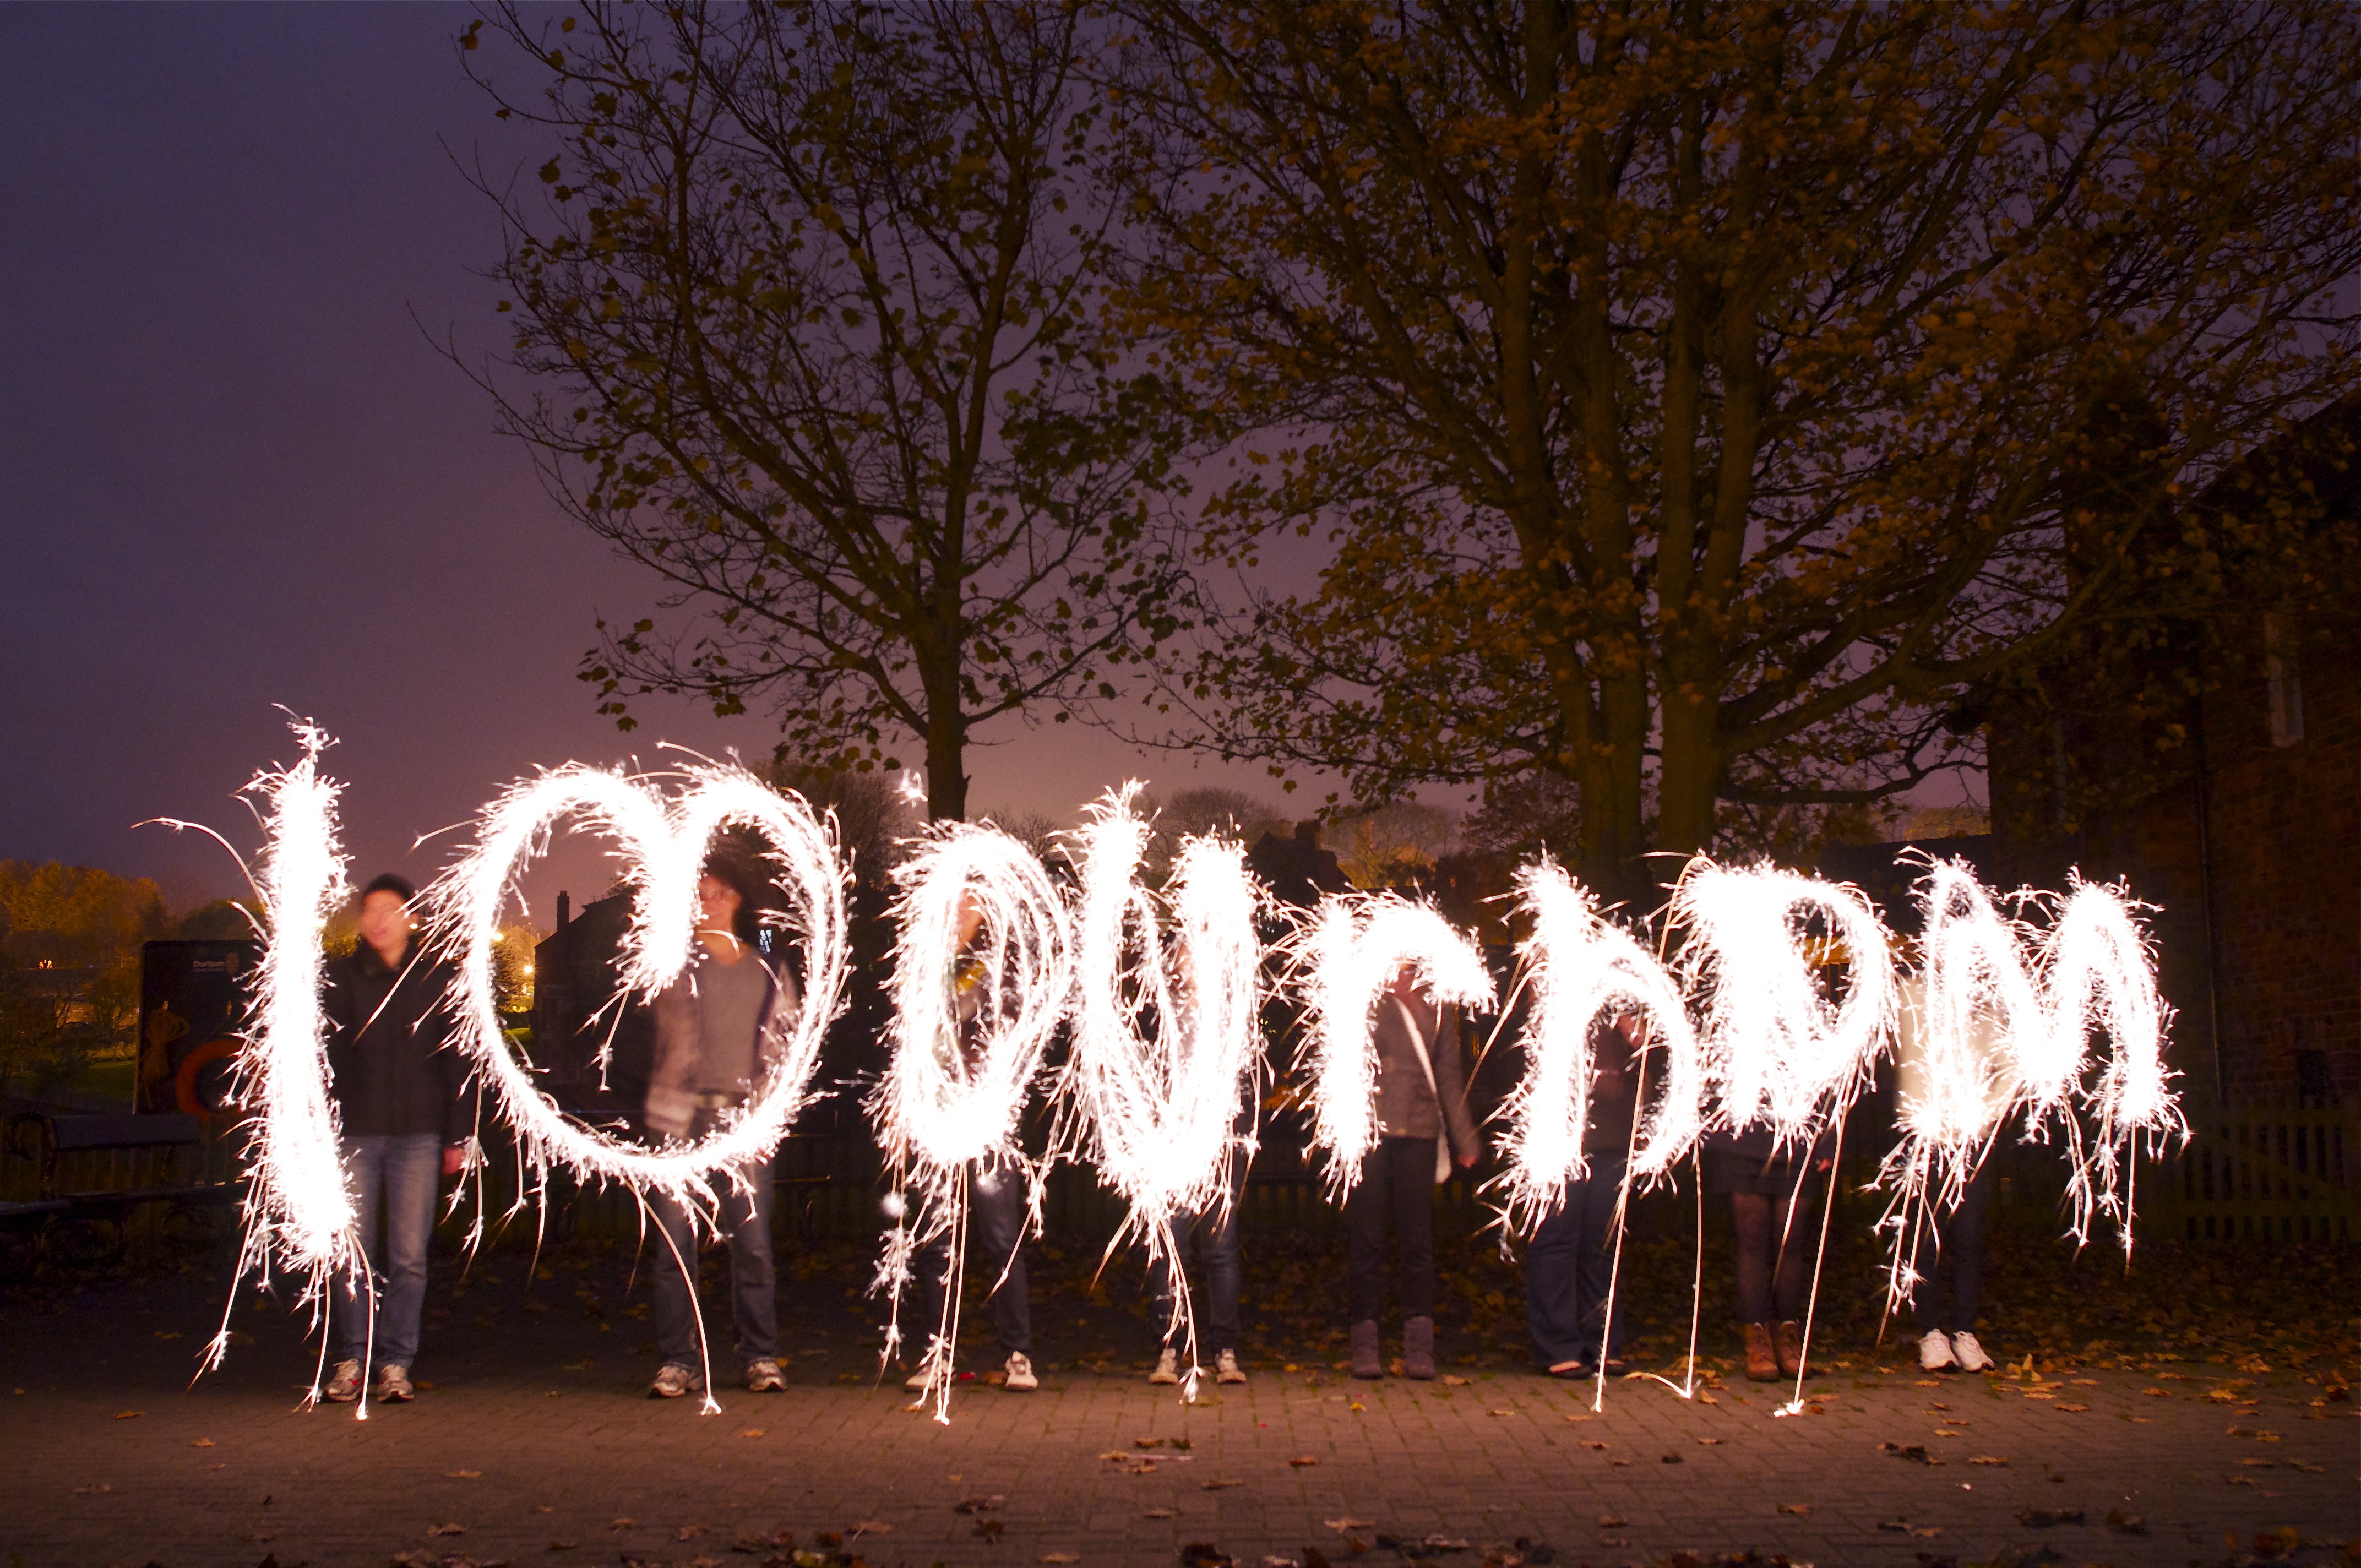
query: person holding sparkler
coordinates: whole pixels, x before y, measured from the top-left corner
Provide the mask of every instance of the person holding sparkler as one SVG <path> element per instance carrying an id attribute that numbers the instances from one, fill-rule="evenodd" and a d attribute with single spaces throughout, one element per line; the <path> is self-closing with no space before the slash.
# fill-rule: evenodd
<path id="1" fill-rule="evenodd" d="M 1814 1189 L 1834 1163 L 1831 1141 L 1825 1130 L 1808 1147 L 1780 1146 L 1776 1132 L 1765 1124 L 1708 1134 L 1705 1141 L 1705 1179 L 1708 1191 L 1728 1196 L 1733 1223 L 1736 1279 L 1748 1377 L 1766 1382 L 1803 1371 L 1801 1315 L 1811 1281 L 1806 1248 Z"/>
<path id="2" fill-rule="evenodd" d="M 1577 1380 L 1602 1360 L 1609 1374 L 1622 1372 L 1620 1314 L 1610 1315 L 1610 1287 L 1614 1258 L 1614 1233 L 1636 1116 L 1639 1059 L 1648 1042 L 1647 1020 L 1637 1012 L 1601 1016 L 1590 1034 L 1593 1070 L 1582 1145 L 1586 1175 L 1567 1184 L 1562 1201 L 1535 1226 L 1526 1256 L 1528 1328 L 1540 1366 L 1553 1376 Z"/>
<path id="3" fill-rule="evenodd" d="M 1916 1277 L 1910 1288 L 1910 1307 L 1920 1333 L 1919 1354 L 1922 1370 L 1982 1372 L 1995 1365 L 1972 1331 L 1981 1303 L 1986 1223 L 1994 1176 L 1987 1160 L 1988 1142 L 1956 1191 L 1956 1207 L 1946 1204 L 1954 1194 L 1936 1181 L 1923 1193 L 1912 1223 L 1911 1254 Z M 1939 1085 L 1933 1080 L 1939 1069 L 1929 1048 L 1927 981 L 1915 973 L 1900 981 L 1895 1084 L 1897 1106 L 1912 1115 L 1947 1097 L 1963 1102 L 1942 1107 L 1982 1132 L 1996 1123 L 2006 1106 L 2004 1044 L 1990 1005 L 1977 1005 L 1966 1024 L 1951 1063 L 1956 1081 Z"/>
<path id="4" fill-rule="evenodd" d="M 694 1141 L 743 1108 L 760 1092 L 776 1064 L 772 1045 L 792 1022 L 798 1002 L 793 980 L 757 947 L 756 874 L 732 855 L 709 856 L 697 883 L 698 920 L 694 961 L 655 1001 L 656 1049 L 642 1121 L 652 1138 Z M 767 1156 L 718 1174 L 712 1223 L 730 1248 L 736 1346 L 746 1388 L 756 1393 L 782 1390 L 771 1222 L 774 1201 L 772 1163 Z M 651 1289 L 661 1365 L 650 1387 L 651 1398 L 674 1398 L 705 1387 L 694 1281 L 697 1254 L 696 1227 L 686 1206 L 659 1191 L 648 1202 L 666 1247 L 656 1260 Z"/>
<path id="5" fill-rule="evenodd" d="M 413 937 L 412 884 L 390 872 L 371 880 L 361 895 L 356 949 L 327 963 L 322 1005 L 329 1025 L 327 1052 L 340 1134 L 342 1161 L 354 1198 L 365 1270 L 346 1270 L 339 1284 L 335 1318 L 340 1348 L 324 1396 L 341 1404 L 358 1398 L 373 1355 L 379 1401 L 400 1404 L 414 1398 L 411 1373 L 418 1350 L 439 1178 L 462 1170 L 475 1119 L 467 1063 L 451 1041 L 450 970 L 423 957 Z"/>
<path id="6" fill-rule="evenodd" d="M 1433 1188 L 1449 1178 L 1454 1160 L 1461 1169 L 1472 1168 L 1481 1155 L 1482 1144 L 1466 1109 L 1457 1008 L 1438 1005 L 1420 989 L 1411 966 L 1400 966 L 1377 1001 L 1373 1033 L 1378 1062 L 1375 1102 L 1379 1135 L 1345 1201 L 1351 1308 L 1351 1365 L 1354 1376 L 1371 1380 L 1384 1376 L 1378 1317 L 1382 1302 L 1382 1266 L 1389 1222 L 1398 1247 L 1396 1279 L 1403 1317 L 1403 1375 L 1422 1381 L 1437 1376 L 1434 1351 Z"/>
<path id="7" fill-rule="evenodd" d="M 1002 1387 L 1009 1392 L 1031 1392 L 1039 1386 L 1030 1360 L 1029 1286 L 1024 1244 L 1032 1215 L 1027 1183 L 1022 1172 L 974 1160 L 965 1169 L 970 1221 L 982 1249 L 979 1258 L 994 1281 L 991 1296 L 996 1332 L 1004 1357 Z M 971 894 L 961 896 L 956 935 L 960 957 L 951 968 L 952 1014 L 959 1025 L 958 1047 L 972 1070 L 981 1049 L 980 1017 L 991 992 L 987 960 L 976 948 L 983 931 L 984 906 Z M 922 1322 L 943 1322 L 944 1298 L 955 1255 L 948 1233 L 925 1247 L 916 1265 Z M 923 1394 L 930 1387 L 928 1367 L 924 1364 L 906 1380 L 906 1390 Z M 955 1321 L 947 1332 L 956 1336 Z"/>

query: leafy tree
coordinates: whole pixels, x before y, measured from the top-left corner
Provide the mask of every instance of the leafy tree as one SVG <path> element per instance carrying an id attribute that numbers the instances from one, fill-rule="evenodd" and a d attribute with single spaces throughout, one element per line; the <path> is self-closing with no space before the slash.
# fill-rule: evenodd
<path id="1" fill-rule="evenodd" d="M 2175 532 L 2184 496 L 2279 427 L 2355 386 L 2361 14 L 2338 0 L 2040 0 L 2003 7 L 1930 4 L 1334 0 L 1115 0 L 1137 38 L 1114 79 L 1129 198 L 1158 237 L 1134 302 L 1217 416 L 1251 439 L 1207 510 L 1210 552 L 1245 575 L 1246 593 L 1170 694 L 1224 749 L 1291 767 L 1338 767 L 1366 799 L 1427 783 L 1563 782 L 1579 800 L 1565 854 L 1595 886 L 1629 897 L 1654 883 L 1642 855 L 1710 845 L 1731 806 L 1854 805 L 1897 794 L 1976 744 L 1942 723 L 1960 696 L 2059 649 L 2112 605 L 2126 568 Z M 1317 589 L 1287 595 L 1255 577 L 1294 534 L 1329 548 Z"/>
<path id="2" fill-rule="evenodd" d="M 1130 342 L 1107 304 L 1110 210 L 1077 180 L 1099 113 L 1077 73 L 1089 44 L 1077 8 L 1051 0 L 788 0 L 745 5 L 689 2 L 662 7 L 590 3 L 560 20 L 500 3 L 460 38 L 499 114 L 546 128 L 554 154 L 522 192 L 478 177 L 505 221 L 500 309 L 516 323 L 506 362 L 533 389 L 488 370 L 503 425 L 533 445 L 552 491 L 572 516 L 666 585 L 659 613 L 609 627 L 580 672 L 626 729 L 636 694 L 694 693 L 725 715 L 767 702 L 792 753 L 829 769 L 898 768 L 897 739 L 922 744 L 932 817 L 966 815 L 965 746 L 979 723 L 1055 703 L 1055 718 L 1115 695 L 1124 669 L 1175 628 L 1170 598 L 1183 578 L 1163 507 L 1185 431 L 1163 379 L 1129 360 Z M 505 39 L 539 94 L 511 93 L 474 62 L 487 39 Z"/>
<path id="3" fill-rule="evenodd" d="M 0 1080 L 20 1077 L 45 1083 L 72 1077 L 93 1053 L 132 1046 L 138 1005 L 140 945 L 167 934 L 170 920 L 152 880 L 126 878 L 95 868 L 0 861 Z"/>

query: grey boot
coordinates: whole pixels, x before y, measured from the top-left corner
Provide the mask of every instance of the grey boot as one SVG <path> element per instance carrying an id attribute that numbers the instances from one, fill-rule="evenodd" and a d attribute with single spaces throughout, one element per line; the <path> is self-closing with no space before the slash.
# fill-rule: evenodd
<path id="1" fill-rule="evenodd" d="M 1384 1371 L 1380 1353 L 1379 1326 L 1373 1321 L 1365 1320 L 1352 1324 L 1350 1333 L 1352 1376 L 1357 1378 L 1373 1380 L 1383 1378 Z"/>
<path id="2" fill-rule="evenodd" d="M 1406 1377 L 1415 1380 L 1433 1380 L 1438 1376 L 1434 1354 L 1434 1325 L 1432 1317 L 1416 1317 L 1405 1321 L 1403 1368 Z"/>

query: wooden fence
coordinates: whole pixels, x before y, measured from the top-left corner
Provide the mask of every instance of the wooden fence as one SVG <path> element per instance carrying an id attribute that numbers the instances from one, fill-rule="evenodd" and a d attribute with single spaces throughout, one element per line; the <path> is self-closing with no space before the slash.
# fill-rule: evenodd
<path id="1" fill-rule="evenodd" d="M 2142 1229 L 2158 1237 L 2195 1241 L 2352 1242 L 2361 1231 L 2361 1124 L 2350 1109 L 2311 1107 L 2255 1107 L 2191 1111 L 2191 1142 L 2158 1161 L 2141 1161 L 2136 1195 Z"/>

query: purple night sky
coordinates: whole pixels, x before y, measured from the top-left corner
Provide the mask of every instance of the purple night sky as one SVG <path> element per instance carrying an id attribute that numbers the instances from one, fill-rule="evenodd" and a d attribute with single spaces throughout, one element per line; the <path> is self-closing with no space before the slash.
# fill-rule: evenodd
<path id="1" fill-rule="evenodd" d="M 356 878 L 393 867 L 424 881 L 450 851 L 412 839 L 465 820 L 500 786 L 539 764 L 655 756 L 658 740 L 767 756 L 774 730 L 760 716 L 721 721 L 690 703 L 642 700 L 642 727 L 626 739 L 598 717 L 574 671 L 598 611 L 641 613 L 652 585 L 565 521 L 540 492 L 523 449 L 492 433 L 487 400 L 437 353 L 428 334 L 481 351 L 495 293 L 470 272 L 494 258 L 495 217 L 452 161 L 479 156 L 497 171 L 547 156 L 500 124 L 460 74 L 452 40 L 471 13 L 458 6 L 17 6 L 0 7 L 0 138 L 8 149 L 0 249 L 0 473 L 5 473 L 0 632 L 9 696 L 0 707 L 0 857 L 64 861 L 158 877 L 175 908 L 242 889 L 218 846 L 132 823 L 157 815 L 200 819 L 250 849 L 254 825 L 228 795 L 259 766 L 294 758 L 280 703 L 334 732 Z M 1107 784 L 1137 773 L 1170 790 L 1216 782 L 1278 795 L 1257 771 L 1147 756 L 1103 733 L 1009 726 L 971 759 L 974 803 L 1065 817 Z M 557 886 L 592 896 L 607 879 L 582 845 L 528 882 L 540 922 Z"/>

